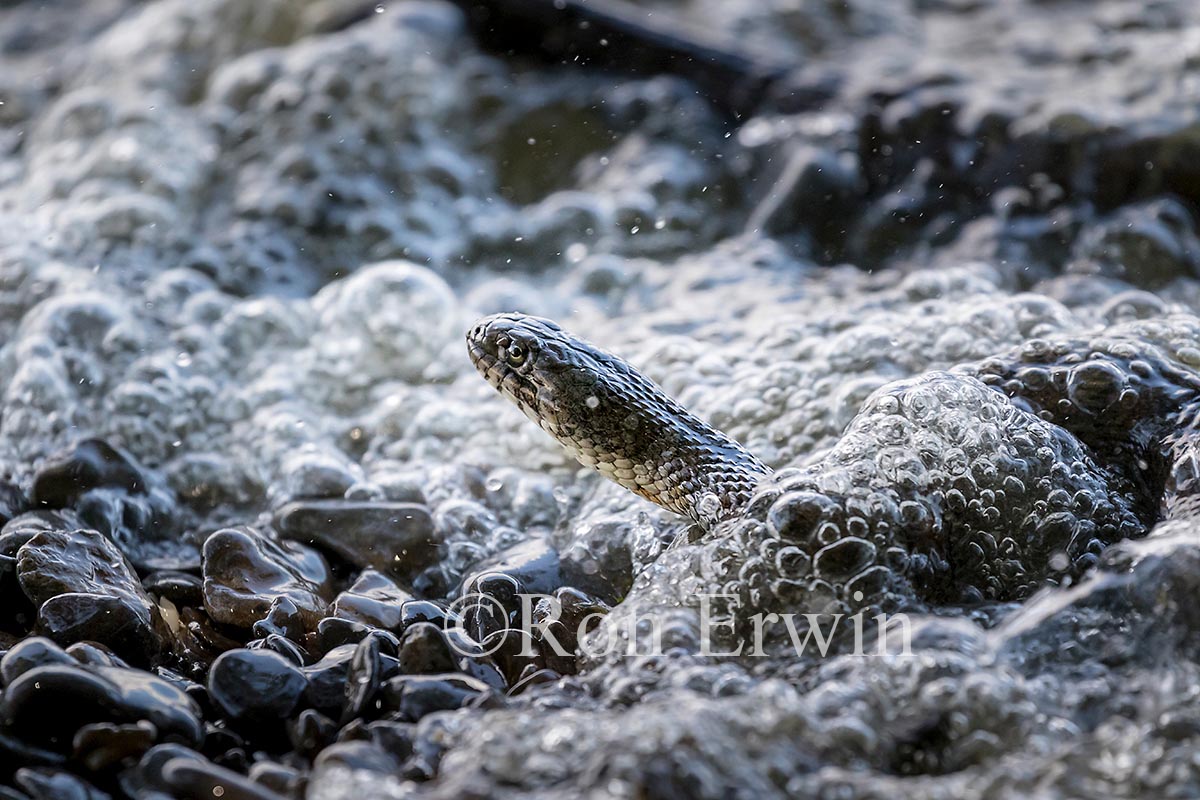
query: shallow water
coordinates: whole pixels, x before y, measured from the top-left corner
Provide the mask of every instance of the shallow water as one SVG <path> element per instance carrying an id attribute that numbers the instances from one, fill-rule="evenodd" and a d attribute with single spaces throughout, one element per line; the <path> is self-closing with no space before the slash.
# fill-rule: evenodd
<path id="1" fill-rule="evenodd" d="M 641 4 L 726 33 L 796 67 L 756 116 L 731 124 L 677 77 L 636 78 L 499 58 L 479 50 L 456 7 L 436 2 L 385 2 L 340 31 L 336 2 L 104 2 L 0 7 L 0 457 L 4 466 L 0 634 L 0 772 L 31 798 L 88 786 L 110 793 L 254 796 L 246 777 L 286 796 L 1004 797 L 1185 797 L 1200 794 L 1200 620 L 1190 599 L 1200 585 L 1200 544 L 1186 507 L 1188 415 L 1200 378 L 1200 243 L 1196 236 L 1200 7 L 1179 2 L 979 0 Z M 462 337 L 478 316 L 511 309 L 546 316 L 623 357 L 776 470 L 742 516 L 706 534 L 584 469 L 477 376 Z M 440 631 L 448 603 L 476 634 L 488 624 L 460 595 L 479 592 L 512 612 L 518 591 L 555 594 L 569 614 L 602 613 L 596 641 L 662 646 L 660 655 L 460 655 Z M 704 596 L 719 596 L 712 651 L 751 642 L 753 613 L 908 614 L 912 655 L 862 656 L 844 634 L 826 654 L 796 654 L 784 626 L 770 627 L 758 656 L 704 655 Z M 62 696 L 38 695 L 38 675 Z"/>

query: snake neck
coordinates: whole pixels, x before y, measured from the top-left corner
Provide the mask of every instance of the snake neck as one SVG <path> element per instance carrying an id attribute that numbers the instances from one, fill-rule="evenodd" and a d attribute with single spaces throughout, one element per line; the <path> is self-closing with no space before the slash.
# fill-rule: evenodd
<path id="1" fill-rule="evenodd" d="M 647 414 L 632 412 L 623 416 L 618 430 L 595 424 L 588 427 L 588 435 L 581 437 L 570 431 L 550 431 L 579 461 L 636 494 L 708 528 L 740 511 L 761 479 L 771 472 L 765 465 L 739 444 L 682 409 L 672 409 L 670 413 L 655 412 Z"/>

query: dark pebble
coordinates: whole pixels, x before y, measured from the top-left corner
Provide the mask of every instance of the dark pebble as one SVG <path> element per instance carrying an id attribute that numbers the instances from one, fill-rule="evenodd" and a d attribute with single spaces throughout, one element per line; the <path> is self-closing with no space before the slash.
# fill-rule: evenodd
<path id="1" fill-rule="evenodd" d="M 392 579 L 374 569 L 365 569 L 352 585 L 335 599 L 331 611 L 333 616 L 364 623 L 371 626 L 396 631 L 402 626 L 404 604 L 412 600 L 412 596 L 396 585 Z"/>
<path id="2" fill-rule="evenodd" d="M 108 800 L 111 796 L 84 780 L 67 772 L 44 768 L 23 768 L 18 770 L 14 776 L 14 783 L 27 793 L 32 800 Z"/>
<path id="3" fill-rule="evenodd" d="M 293 641 L 277 634 L 270 634 L 264 638 L 251 641 L 246 644 L 246 650 L 268 650 L 282 656 L 295 665 L 301 667 L 305 666 L 308 660 L 303 650 Z"/>
<path id="4" fill-rule="evenodd" d="M 103 722 L 130 723 L 146 720 L 154 725 L 161 739 L 178 741 L 193 745 L 198 744 L 203 734 L 198 708 L 184 692 L 166 681 L 141 671 L 99 666 L 54 664 L 30 669 L 8 684 L 0 704 L 0 719 L 8 729 L 35 746 L 64 751 L 71 745 L 77 730 L 84 725 Z"/>
<path id="5" fill-rule="evenodd" d="M 432 517 L 425 506 L 411 503 L 328 500 L 310 500 L 288 503 L 276 513 L 274 523 L 281 536 L 328 549 L 352 564 L 364 568 L 368 567 L 409 578 L 435 561 L 438 554 L 438 540 Z"/>
<path id="6" fill-rule="evenodd" d="M 210 698 L 221 714 L 232 721 L 243 722 L 269 722 L 288 718 L 296 707 L 305 691 L 307 684 L 304 673 L 286 658 L 268 650 L 252 650 L 239 649 L 222 654 L 213 664 L 209 672 L 207 685 Z"/>
<path id="7" fill-rule="evenodd" d="M 24 673 L 37 667 L 58 664 L 74 665 L 78 663 L 70 654 L 53 642 L 43 637 L 30 637 L 14 645 L 0 660 L 0 679 L 6 687 Z"/>
<path id="8" fill-rule="evenodd" d="M 344 644 L 328 652 L 321 660 L 304 670 L 304 676 L 307 680 L 305 698 L 308 704 L 319 710 L 336 718 L 340 716 L 344 704 L 346 680 L 350 665 L 358 644 Z"/>
<path id="9" fill-rule="evenodd" d="M 397 712 L 401 721 L 418 721 L 427 714 L 437 711 L 459 709 L 482 697 L 490 688 L 481 681 L 461 674 L 443 674 L 439 675 L 403 675 L 394 677 L 385 682 L 381 694 L 383 709 Z"/>
<path id="10" fill-rule="evenodd" d="M 406 628 L 397 657 L 400 671 L 406 674 L 425 674 L 443 672 L 454 672 L 458 670 L 457 659 L 443 631 L 439 626 L 429 622 L 418 622 Z"/>
<path id="11" fill-rule="evenodd" d="M 73 758 L 92 772 L 104 771 L 127 760 L 139 758 L 156 743 L 157 731 L 151 723 L 144 720 L 134 723 L 117 724 L 113 723 L 96 723 L 82 726 L 76 733 L 73 740 Z"/>
<path id="12" fill-rule="evenodd" d="M 334 744 L 324 749 L 314 761 L 314 772 L 336 765 L 355 770 L 387 774 L 394 774 L 401 768 L 401 762 L 397 757 L 372 741 L 348 741 Z"/>
<path id="13" fill-rule="evenodd" d="M 147 622 L 144 610 L 119 597 L 112 597 L 96 594 L 72 593 L 58 596 L 45 601 L 37 613 L 37 627 L 42 634 L 60 643 L 76 642 L 88 638 L 110 643 L 138 663 L 148 663 L 161 649 L 161 639 Z"/>
<path id="14" fill-rule="evenodd" d="M 152 573 L 141 582 L 146 592 L 169 600 L 178 607 L 186 606 L 203 607 L 203 580 L 197 576 L 184 572 L 172 570 L 164 570 Z"/>
<path id="15" fill-rule="evenodd" d="M 303 789 L 307 776 L 299 770 L 278 763 L 267 761 L 260 761 L 250 767 L 247 777 L 254 783 L 266 789 L 277 793 L 285 797 L 303 797 Z"/>
<path id="16" fill-rule="evenodd" d="M 212 618 L 218 622 L 247 629 L 270 614 L 273 604 L 279 609 L 278 601 L 286 600 L 295 606 L 296 613 L 307 629 L 315 629 L 332 596 L 329 571 L 324 559 L 313 551 L 293 542 L 277 543 L 250 528 L 230 528 L 214 532 L 205 542 L 203 552 L 204 592 L 205 607 Z"/>
<path id="17" fill-rule="evenodd" d="M 216 796 L 228 800 L 286 800 L 282 796 L 238 773 L 215 764 L 199 762 L 191 758 L 181 757 L 172 759 L 163 764 L 161 771 L 162 781 L 174 792 L 174 796 L 180 800 L 211 800 Z"/>
<path id="18" fill-rule="evenodd" d="M 98 487 L 114 487 L 129 492 L 145 492 L 146 482 L 140 470 L 129 455 L 101 440 L 91 439 L 78 443 L 73 450 L 50 458 L 35 476 L 32 491 L 32 500 L 35 505 L 52 508 L 62 508 L 72 505 L 79 496 Z"/>
<path id="19" fill-rule="evenodd" d="M 313 756 L 333 741 L 338 731 L 337 723 L 329 717 L 314 709 L 304 709 L 287 727 L 288 738 L 295 750 L 302 755 Z"/>
<path id="20" fill-rule="evenodd" d="M 12 519 L 26 512 L 30 506 L 29 501 L 19 487 L 7 481 L 0 481 L 0 525 L 6 524 Z"/>
<path id="21" fill-rule="evenodd" d="M 343 723 L 352 719 L 365 717 L 370 714 L 376 696 L 384 679 L 388 678 L 392 672 L 399 668 L 393 660 L 393 668 L 389 670 L 385 662 L 385 657 L 380 650 L 379 638 L 372 636 L 361 641 L 355 649 L 344 684 L 344 701 L 341 718 Z"/>
<path id="22" fill-rule="evenodd" d="M 24 594 L 39 608 L 38 623 L 43 632 L 60 643 L 69 643 L 85 638 L 106 644 L 116 652 L 139 661 L 147 661 L 157 653 L 160 644 L 156 626 L 157 611 L 144 591 L 136 574 L 123 555 L 107 538 L 92 530 L 45 530 L 33 536 L 17 551 L 17 576 Z"/>

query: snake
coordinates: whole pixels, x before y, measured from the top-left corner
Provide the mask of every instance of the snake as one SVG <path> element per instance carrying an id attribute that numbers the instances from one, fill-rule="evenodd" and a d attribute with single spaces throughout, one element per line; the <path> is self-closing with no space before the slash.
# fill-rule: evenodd
<path id="1" fill-rule="evenodd" d="M 737 442 L 697 417 L 626 361 L 570 333 L 551 320 L 517 313 L 502 313 L 482 318 L 466 334 L 470 359 L 485 379 L 580 461 L 634 493 L 708 528 L 739 513 L 772 470 Z M 981 363 L 971 370 L 1029 410 L 1062 425 L 1110 462 L 1128 460 L 1127 452 L 1160 452 L 1167 468 L 1164 482 L 1145 487 L 1147 495 L 1159 498 L 1159 519 L 1200 518 L 1200 376 L 1146 353 L 1125 353 L 1125 343 L 1120 357 L 1092 351 L 1088 342 L 1071 342 L 1060 352 Z M 1019 380 L 1043 365 L 1057 370 L 1054 381 Z"/>
<path id="2" fill-rule="evenodd" d="M 772 471 L 738 442 L 704 422 L 626 361 L 570 333 L 551 320 L 523 314 L 501 313 L 480 319 L 466 334 L 469 357 L 481 376 L 583 464 L 638 495 L 707 528 L 738 514 L 751 497 L 755 488 Z"/>

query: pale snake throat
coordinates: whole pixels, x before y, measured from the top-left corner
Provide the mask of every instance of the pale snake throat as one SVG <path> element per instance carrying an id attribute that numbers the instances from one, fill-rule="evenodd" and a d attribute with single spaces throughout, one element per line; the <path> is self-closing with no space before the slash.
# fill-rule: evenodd
<path id="1" fill-rule="evenodd" d="M 569 333 L 550 320 L 506 312 L 482 319 L 466 334 L 470 358 L 485 379 L 567 449 L 580 462 L 639 495 L 707 527 L 736 514 L 750 497 L 754 487 L 771 471 L 742 446 L 695 416 L 627 362 Z"/>

